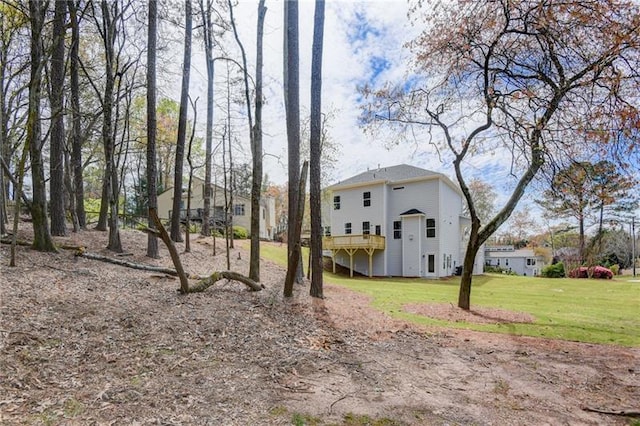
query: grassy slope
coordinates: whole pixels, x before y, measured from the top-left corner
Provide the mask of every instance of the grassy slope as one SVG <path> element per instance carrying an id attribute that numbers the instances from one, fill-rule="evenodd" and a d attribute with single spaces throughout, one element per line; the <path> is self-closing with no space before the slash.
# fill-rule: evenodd
<path id="1" fill-rule="evenodd" d="M 476 324 L 452 322 L 435 320 L 403 311 L 403 305 L 409 303 L 457 303 L 459 277 L 442 280 L 391 278 L 355 278 L 351 279 L 325 272 L 325 280 L 371 296 L 373 306 L 398 318 L 421 324 L 460 328 L 595 343 L 604 343 L 628 346 L 640 346 L 640 283 L 629 282 L 628 278 L 611 280 L 552 279 L 490 274 L 473 278 L 472 306 L 492 307 L 528 313 L 536 317 L 536 322 L 529 324 Z M 262 245 L 261 256 L 285 265 L 286 246 Z"/>

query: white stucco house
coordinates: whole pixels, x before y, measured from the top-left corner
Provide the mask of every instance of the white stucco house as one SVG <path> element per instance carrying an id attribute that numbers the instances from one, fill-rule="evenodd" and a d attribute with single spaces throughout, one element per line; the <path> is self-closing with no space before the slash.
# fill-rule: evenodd
<path id="1" fill-rule="evenodd" d="M 324 249 L 331 254 L 334 264 L 342 265 L 360 274 L 371 276 L 393 276 L 439 278 L 453 275 L 463 262 L 471 220 L 463 216 L 463 196 L 458 186 L 443 174 L 407 165 L 398 165 L 367 171 L 335 184 L 328 188 L 332 193 L 330 209 L 330 223 L 325 225 Z M 474 274 L 482 274 L 484 262 L 483 250 L 481 250 L 474 265 Z"/>
<path id="2" fill-rule="evenodd" d="M 546 266 L 544 256 L 539 256 L 530 248 L 515 249 L 513 245 L 500 245 L 496 246 L 485 246 L 485 264 L 489 266 L 498 267 L 504 270 L 510 271 L 520 275 L 531 276 L 535 276 L 539 275 L 543 267 Z"/>
<path id="3" fill-rule="evenodd" d="M 263 196 L 260 201 L 260 239 L 272 240 L 276 232 L 275 198 L 268 196 Z M 229 217 L 233 224 L 246 228 L 250 233 L 251 203 L 250 198 L 236 193 L 233 197 L 233 204 L 230 208 Z M 213 224 L 217 226 L 223 226 L 225 215 L 225 203 L 229 198 L 225 199 L 225 189 L 217 185 L 211 185 L 211 210 L 209 216 Z M 202 221 L 204 204 L 204 180 L 194 177 L 192 184 L 192 189 L 190 209 L 190 218 L 195 221 Z M 161 219 L 170 220 L 173 206 L 173 186 L 158 195 L 158 214 Z M 187 189 L 183 187 L 181 203 L 181 217 L 185 219 L 187 205 L 188 193 Z"/>

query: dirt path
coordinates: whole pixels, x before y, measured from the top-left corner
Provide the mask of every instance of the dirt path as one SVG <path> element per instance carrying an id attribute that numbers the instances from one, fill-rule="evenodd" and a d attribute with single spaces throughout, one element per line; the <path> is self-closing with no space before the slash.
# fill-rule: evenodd
<path id="1" fill-rule="evenodd" d="M 200 295 L 177 295 L 178 281 L 166 277 L 74 257 L 69 251 L 49 256 L 20 248 L 17 268 L 8 268 L 8 246 L 0 246 L 0 424 L 8 424 L 270 424 L 291 424 L 293 419 L 306 419 L 307 424 L 366 424 L 367 419 L 386 419 L 388 424 L 497 424 L 629 424 L 629 418 L 584 411 L 585 407 L 615 410 L 640 408 L 640 350 L 462 331 L 420 329 L 390 318 L 370 308 L 366 297 L 328 284 L 325 301 L 312 301 L 307 297 L 308 287 L 296 287 L 297 298 L 285 303 L 280 296 L 284 270 L 264 261 L 261 274 L 268 291 L 248 293 L 240 283 L 224 283 Z M 204 275 L 224 265 L 224 256 L 211 257 L 212 245 L 201 240 L 194 243 L 192 253 L 182 255 L 187 271 Z M 161 260 L 144 258 L 146 235 L 124 230 L 122 237 L 130 261 L 170 266 L 169 255 L 163 251 Z M 89 230 L 59 241 L 86 245 L 90 251 L 103 252 L 107 235 Z M 248 254 L 239 248 L 231 257 L 234 270 L 246 273 Z"/>

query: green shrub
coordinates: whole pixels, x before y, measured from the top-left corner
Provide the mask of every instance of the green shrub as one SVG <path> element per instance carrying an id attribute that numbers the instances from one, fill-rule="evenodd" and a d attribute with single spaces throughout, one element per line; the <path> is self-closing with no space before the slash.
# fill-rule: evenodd
<path id="1" fill-rule="evenodd" d="M 542 269 L 541 274 L 543 277 L 552 278 L 561 278 L 565 277 L 565 271 L 563 262 L 559 262 L 548 266 Z"/>
<path id="2" fill-rule="evenodd" d="M 620 266 L 617 264 L 613 264 L 615 265 L 611 265 L 609 269 L 611 270 L 614 275 L 619 275 L 620 273 Z"/>
<path id="3" fill-rule="evenodd" d="M 484 272 L 489 273 L 497 273 L 509 275 L 517 275 L 516 273 L 509 269 L 505 269 L 499 266 L 485 265 L 484 268 Z"/>
<path id="4" fill-rule="evenodd" d="M 247 229 L 241 226 L 233 226 L 233 238 L 236 239 L 247 239 L 248 236 Z"/>

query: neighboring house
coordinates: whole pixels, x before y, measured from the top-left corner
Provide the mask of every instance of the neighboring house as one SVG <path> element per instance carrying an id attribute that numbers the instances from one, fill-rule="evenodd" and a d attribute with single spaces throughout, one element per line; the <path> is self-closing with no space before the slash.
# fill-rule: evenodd
<path id="1" fill-rule="evenodd" d="M 260 203 L 260 238 L 269 240 L 273 239 L 276 229 L 275 201 L 273 197 L 263 196 Z M 242 226 L 250 233 L 251 203 L 250 198 L 235 194 L 233 198 L 233 204 L 229 212 L 233 225 Z M 211 185 L 211 204 L 210 221 L 217 227 L 224 226 L 225 210 L 225 192 L 223 188 L 217 185 Z M 204 202 L 204 180 L 194 177 L 192 184 L 192 192 L 190 210 L 190 218 L 195 221 L 202 221 Z M 158 214 L 161 219 L 170 219 L 173 207 L 173 188 L 170 188 L 158 195 Z M 187 199 L 188 199 L 187 189 L 183 187 L 181 205 L 181 218 L 186 218 Z"/>
<path id="2" fill-rule="evenodd" d="M 501 269 L 513 272 L 519 275 L 532 276 L 538 276 L 545 265 L 544 256 L 539 256 L 531 249 L 526 248 L 516 249 L 510 245 L 502 245 L 500 246 L 485 246 L 485 261 L 487 266 L 499 267 Z"/>
<path id="3" fill-rule="evenodd" d="M 467 231 L 470 227 L 470 220 L 462 216 L 463 208 L 463 196 L 458 186 L 442 174 L 407 165 L 398 165 L 365 172 L 328 187 L 332 192 L 329 224 L 325 223 L 324 249 L 330 251 L 335 264 L 343 265 L 353 271 L 370 276 L 393 276 L 438 278 L 453 275 L 462 267 L 468 236 Z M 474 274 L 482 274 L 484 261 L 482 249 L 474 265 Z"/>

